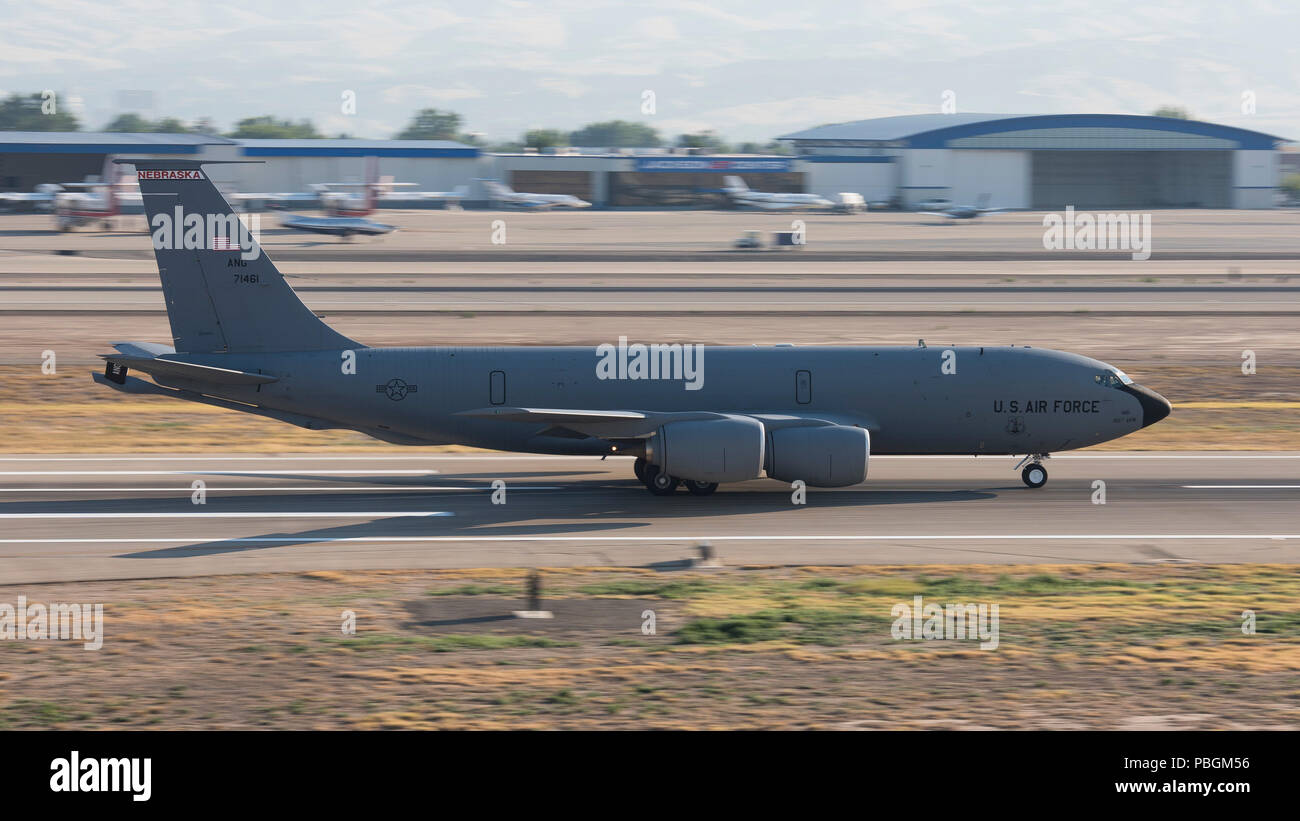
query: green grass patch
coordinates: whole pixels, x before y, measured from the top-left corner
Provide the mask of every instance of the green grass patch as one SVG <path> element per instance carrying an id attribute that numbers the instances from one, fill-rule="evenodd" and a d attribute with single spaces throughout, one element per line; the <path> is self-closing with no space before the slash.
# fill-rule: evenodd
<path id="1" fill-rule="evenodd" d="M 887 617 L 857 612 L 804 607 L 762 610 L 747 614 L 720 618 L 697 618 L 686 624 L 674 634 L 679 644 L 748 644 L 766 641 L 785 640 L 803 644 L 839 645 L 866 632 L 878 632 L 893 621 Z"/>
<path id="2" fill-rule="evenodd" d="M 515 596 L 522 597 L 524 594 L 522 589 L 501 585 L 490 585 L 469 584 L 448 588 L 437 588 L 426 591 L 427 596 L 454 596 L 458 595 L 465 596 L 492 595 Z"/>
<path id="3" fill-rule="evenodd" d="M 576 646 L 576 642 L 556 640 L 541 636 L 528 635 L 476 634 L 447 634 L 436 636 L 370 635 L 349 637 L 329 637 L 322 640 L 327 643 L 362 651 L 402 649 L 418 649 L 433 652 L 449 652 L 461 650 L 496 650 L 522 648 L 551 648 Z"/>
<path id="4" fill-rule="evenodd" d="M 577 587 L 577 592 L 592 596 L 622 596 L 655 597 L 669 599 L 683 599 L 695 594 L 716 591 L 719 587 L 718 583 L 704 579 L 684 579 L 665 582 L 652 579 L 622 579 Z"/>

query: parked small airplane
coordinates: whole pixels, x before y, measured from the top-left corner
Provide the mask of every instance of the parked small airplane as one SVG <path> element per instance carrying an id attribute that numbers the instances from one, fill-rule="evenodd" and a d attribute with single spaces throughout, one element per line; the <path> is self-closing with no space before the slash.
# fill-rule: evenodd
<path id="1" fill-rule="evenodd" d="M 134 160 L 150 222 L 195 219 L 215 233 L 207 240 L 178 247 L 164 235 L 153 240 L 173 343 L 118 342 L 97 382 L 127 393 L 159 395 L 257 415 L 315 430 L 348 428 L 397 445 L 462 444 L 499 450 L 560 454 L 636 456 L 632 470 L 654 496 L 668 496 L 684 484 L 691 495 L 709 495 L 721 484 L 765 477 L 815 487 L 840 487 L 865 481 L 870 454 L 1020 455 L 1024 484 L 1037 489 L 1048 480 L 1042 462 L 1050 452 L 1080 448 L 1115 439 L 1162 420 L 1171 412 L 1169 401 L 1101 361 L 1070 353 L 1013 346 L 737 346 L 608 343 L 595 347 L 466 346 L 371 348 L 340 334 L 304 305 L 208 179 L 199 160 Z M 153 377 L 151 382 L 127 375 L 132 368 Z"/>
<path id="2" fill-rule="evenodd" d="M 62 185 L 51 183 L 36 184 L 32 192 L 0 192 L 0 207 L 7 211 L 40 211 L 49 212 L 53 210 L 55 195 L 64 189 Z"/>
<path id="3" fill-rule="evenodd" d="M 725 176 L 723 190 L 737 207 L 746 207 L 767 210 L 806 210 L 823 209 L 830 210 L 836 208 L 836 203 L 820 195 L 801 193 L 775 193 L 752 191 L 740 176 Z"/>
<path id="4" fill-rule="evenodd" d="M 990 208 L 986 207 L 989 198 L 989 194 L 981 194 L 975 206 L 965 205 L 955 205 L 942 210 L 932 211 L 928 210 L 916 212 L 920 214 L 945 217 L 954 220 L 973 219 L 986 214 L 1020 210 L 1022 209 L 1006 207 L 1000 208 Z"/>
<path id="5" fill-rule="evenodd" d="M 112 155 L 106 155 L 99 179 L 80 183 L 65 183 L 60 186 L 65 189 L 87 189 L 75 191 L 65 190 L 55 192 L 53 206 L 57 231 L 65 232 L 77 227 L 98 223 L 106 230 L 112 230 L 112 217 L 121 213 L 122 202 L 139 203 L 140 195 L 136 181 L 125 176 L 115 164 Z"/>
<path id="6" fill-rule="evenodd" d="M 563 194 L 543 194 L 515 192 L 511 187 L 496 179 L 479 179 L 487 190 L 490 199 L 495 203 L 508 206 L 533 210 L 547 210 L 557 208 L 589 208 L 592 204 L 573 195 Z"/>

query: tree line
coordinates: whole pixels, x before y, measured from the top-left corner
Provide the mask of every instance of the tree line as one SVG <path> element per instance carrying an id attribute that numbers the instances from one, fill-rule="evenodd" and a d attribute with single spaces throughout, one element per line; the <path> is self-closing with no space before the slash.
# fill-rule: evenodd
<path id="1" fill-rule="evenodd" d="M 420 140 L 452 140 L 499 152 L 518 152 L 528 149 L 542 150 L 564 146 L 578 146 L 616 148 L 677 146 L 695 148 L 707 153 L 790 153 L 787 145 L 774 141 L 729 143 L 710 129 L 665 140 L 657 130 L 643 123 L 620 120 L 591 123 L 573 131 L 554 129 L 535 129 L 524 132 L 517 140 L 489 143 L 479 134 L 466 131 L 460 113 L 427 107 L 415 113 L 405 128 L 394 135 L 395 139 Z M 348 134 L 325 135 L 308 119 L 294 120 L 265 115 L 241 119 L 229 130 L 222 133 L 210 117 L 201 117 L 189 122 L 173 117 L 150 119 L 135 113 L 125 113 L 116 116 L 99 130 L 122 133 L 193 133 L 237 138 L 316 139 L 329 137 L 348 138 Z M 43 95 L 14 93 L 0 101 L 0 131 L 80 131 L 83 127 L 75 114 L 57 108 L 51 112 Z"/>
<path id="2" fill-rule="evenodd" d="M 655 129 L 643 123 L 619 120 L 592 123 L 574 131 L 554 129 L 535 129 L 527 131 L 517 140 L 489 144 L 478 134 L 465 131 L 460 113 L 427 107 L 415 113 L 404 129 L 394 135 L 395 139 L 422 140 L 452 140 L 504 153 L 572 146 L 616 148 L 676 146 L 698 149 L 705 153 L 789 153 L 789 146 L 775 141 L 730 143 L 711 130 L 679 135 L 667 141 Z M 124 113 L 117 116 L 100 130 L 110 132 L 141 133 L 191 133 L 217 135 L 235 138 L 317 139 L 325 137 L 308 118 L 296 121 L 265 115 L 240 119 L 231 130 L 221 134 L 211 118 L 202 117 L 188 123 L 172 116 L 151 120 L 134 113 Z M 46 99 L 39 93 L 25 95 L 14 92 L 0 102 L 0 131 L 81 131 L 80 122 L 73 113 L 56 110 L 47 114 Z M 1165 105 L 1151 112 L 1156 116 L 1190 119 L 1189 111 L 1177 106 Z M 332 136 L 347 139 L 347 133 Z"/>

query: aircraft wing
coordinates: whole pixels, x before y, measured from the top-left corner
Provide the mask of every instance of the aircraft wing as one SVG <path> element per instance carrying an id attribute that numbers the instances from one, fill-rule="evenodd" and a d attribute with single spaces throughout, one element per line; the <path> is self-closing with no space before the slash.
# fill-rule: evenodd
<path id="1" fill-rule="evenodd" d="M 521 197 L 502 200 L 502 202 L 519 207 L 540 210 L 551 209 L 557 206 L 555 202 L 548 200 L 544 200 Z"/>
<path id="2" fill-rule="evenodd" d="M 492 406 L 460 412 L 456 415 L 507 421 L 553 425 L 586 435 L 604 438 L 640 438 L 652 435 L 663 423 L 690 419 L 724 418 L 723 414 L 708 412 L 684 412 L 666 413 L 618 410 L 554 409 Z"/>
<path id="3" fill-rule="evenodd" d="M 445 192 L 433 191 L 415 191 L 400 193 L 384 194 L 380 195 L 379 200 L 402 201 L 410 201 L 423 200 L 427 201 L 460 200 L 467 196 L 467 191 L 454 190 Z"/>
<path id="4" fill-rule="evenodd" d="M 940 217 L 954 218 L 952 214 L 947 212 L 924 211 L 914 212 L 919 215 L 926 215 Z"/>
<path id="5" fill-rule="evenodd" d="M 280 193 L 233 193 L 224 196 L 230 202 L 258 202 L 281 205 L 293 204 L 308 205 L 316 205 L 320 199 L 318 193 L 282 192 Z"/>
<path id="6" fill-rule="evenodd" d="M 52 209 L 56 194 L 45 192 L 12 192 L 10 193 L 0 193 L 0 208 L 13 211 L 25 210 L 38 211 L 47 211 Z"/>
<path id="7" fill-rule="evenodd" d="M 831 414 L 809 415 L 781 413 L 756 413 L 730 414 L 707 411 L 662 412 L 625 410 L 554 409 L 492 406 L 459 412 L 455 415 L 504 421 L 547 424 L 589 436 L 618 439 L 647 437 L 656 432 L 661 425 L 677 421 L 723 419 L 729 416 L 749 416 L 758 420 L 768 429 L 789 427 L 840 425 L 853 425 L 875 430 L 878 426 L 868 419 Z"/>

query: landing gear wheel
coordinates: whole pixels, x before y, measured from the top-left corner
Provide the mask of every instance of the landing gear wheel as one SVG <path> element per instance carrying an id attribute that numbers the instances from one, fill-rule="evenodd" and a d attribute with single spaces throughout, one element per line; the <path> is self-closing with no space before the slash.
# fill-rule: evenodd
<path id="1" fill-rule="evenodd" d="M 718 487 L 718 483 L 692 480 L 684 480 L 685 487 L 692 495 L 701 496 L 706 496 L 710 495 L 716 491 Z"/>
<path id="2" fill-rule="evenodd" d="M 644 470 L 645 476 L 644 481 L 648 490 L 655 496 L 667 496 L 673 494 L 677 489 L 680 483 L 680 478 L 661 472 L 658 466 L 648 464 Z"/>
<path id="3" fill-rule="evenodd" d="M 1039 488 L 1046 484 L 1048 478 L 1048 474 L 1044 466 L 1038 463 L 1034 463 L 1025 467 L 1022 472 L 1022 480 L 1029 488 Z"/>
<path id="4" fill-rule="evenodd" d="M 645 470 L 648 463 L 644 458 L 638 457 L 634 462 L 634 473 L 637 479 L 645 483 Z"/>

